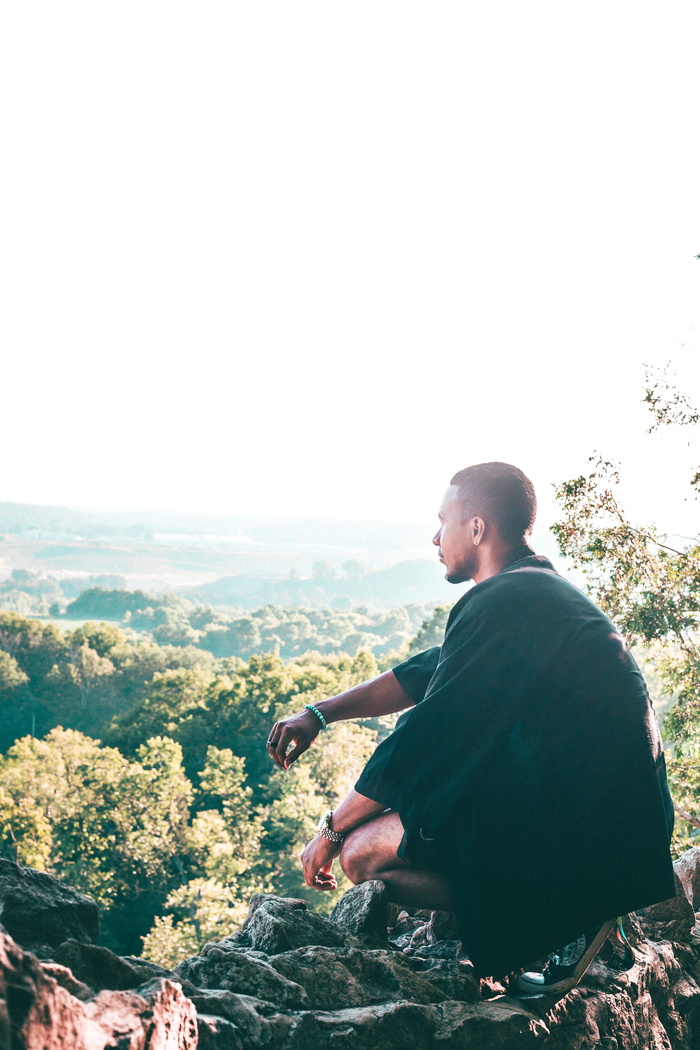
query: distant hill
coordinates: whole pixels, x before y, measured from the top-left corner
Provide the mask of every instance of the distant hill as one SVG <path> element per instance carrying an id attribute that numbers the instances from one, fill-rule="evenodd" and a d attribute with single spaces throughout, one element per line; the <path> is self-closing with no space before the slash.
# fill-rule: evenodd
<path id="1" fill-rule="evenodd" d="M 228 605 L 251 609 L 272 603 L 288 607 L 299 606 L 349 605 L 361 603 L 389 606 L 411 602 L 452 601 L 461 594 L 444 581 L 438 565 L 425 559 L 413 559 L 400 562 L 388 568 L 356 577 L 321 577 L 294 579 L 263 579 L 253 576 L 228 576 L 187 592 L 188 597 L 218 605 Z"/>

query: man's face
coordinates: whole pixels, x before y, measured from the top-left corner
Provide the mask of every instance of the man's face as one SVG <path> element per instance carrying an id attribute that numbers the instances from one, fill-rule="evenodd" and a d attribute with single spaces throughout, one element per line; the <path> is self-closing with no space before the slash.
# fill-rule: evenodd
<path id="1" fill-rule="evenodd" d="M 451 583 L 459 583 L 472 579 L 472 574 L 476 569 L 476 560 L 477 548 L 474 544 L 469 522 L 465 520 L 463 507 L 458 498 L 458 486 L 450 486 L 445 493 L 438 515 L 441 524 L 432 541 L 439 549 L 439 557 L 445 568 L 445 579 Z"/>

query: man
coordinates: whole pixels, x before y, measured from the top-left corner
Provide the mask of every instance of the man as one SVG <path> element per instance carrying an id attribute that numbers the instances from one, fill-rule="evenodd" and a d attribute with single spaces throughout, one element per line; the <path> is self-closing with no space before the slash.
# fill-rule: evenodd
<path id="1" fill-rule="evenodd" d="M 385 882 L 391 899 L 406 906 L 453 910 L 465 949 L 479 973 L 500 976 L 551 953 L 546 971 L 525 973 L 519 983 L 524 994 L 564 991 L 577 982 L 612 928 L 616 916 L 675 895 L 669 848 L 673 814 L 658 731 L 642 677 L 624 642 L 606 616 L 527 545 L 537 508 L 532 484 L 519 469 L 499 462 L 468 467 L 453 477 L 439 512 L 440 527 L 434 538 L 449 583 L 474 583 L 450 611 L 443 644 L 402 663 L 395 669 L 274 725 L 267 744 L 272 758 L 285 769 L 307 749 L 327 722 L 408 710 L 369 760 L 354 790 L 319 824 L 319 834 L 304 848 L 302 863 L 307 884 L 322 890 L 335 889 L 334 858 L 354 883 L 376 878 Z"/>

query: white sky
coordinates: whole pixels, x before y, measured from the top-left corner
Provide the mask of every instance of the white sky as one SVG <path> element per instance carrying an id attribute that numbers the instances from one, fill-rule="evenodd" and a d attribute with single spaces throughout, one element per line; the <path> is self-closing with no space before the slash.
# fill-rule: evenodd
<path id="1" fill-rule="evenodd" d="M 700 402 L 700 151 L 698 132 L 697 4 L 368 2 L 72 3 L 4 4 L 0 28 L 1 180 L 1 500 L 96 506 L 180 508 L 300 516 L 431 519 L 451 473 L 471 462 L 500 458 L 520 464 L 536 481 L 547 524 L 549 483 L 581 473 L 594 447 L 624 462 L 633 511 L 672 530 L 697 532 L 698 507 L 683 502 L 689 466 L 700 460 L 680 439 L 646 437 L 642 364 L 672 362 L 680 387 Z"/>

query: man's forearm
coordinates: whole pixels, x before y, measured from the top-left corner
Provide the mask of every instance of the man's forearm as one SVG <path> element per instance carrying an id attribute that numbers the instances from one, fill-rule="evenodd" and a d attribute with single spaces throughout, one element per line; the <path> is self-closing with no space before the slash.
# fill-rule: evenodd
<path id="1" fill-rule="evenodd" d="M 353 788 L 333 812 L 332 823 L 332 829 L 341 834 L 346 834 L 383 812 L 387 807 L 359 793 Z"/>
<path id="2" fill-rule="evenodd" d="M 400 684 L 393 671 L 388 671 L 369 681 L 356 686 L 335 696 L 319 702 L 315 705 L 321 712 L 328 723 L 347 719 L 375 717 L 400 711 L 414 705 L 414 701 Z"/>

